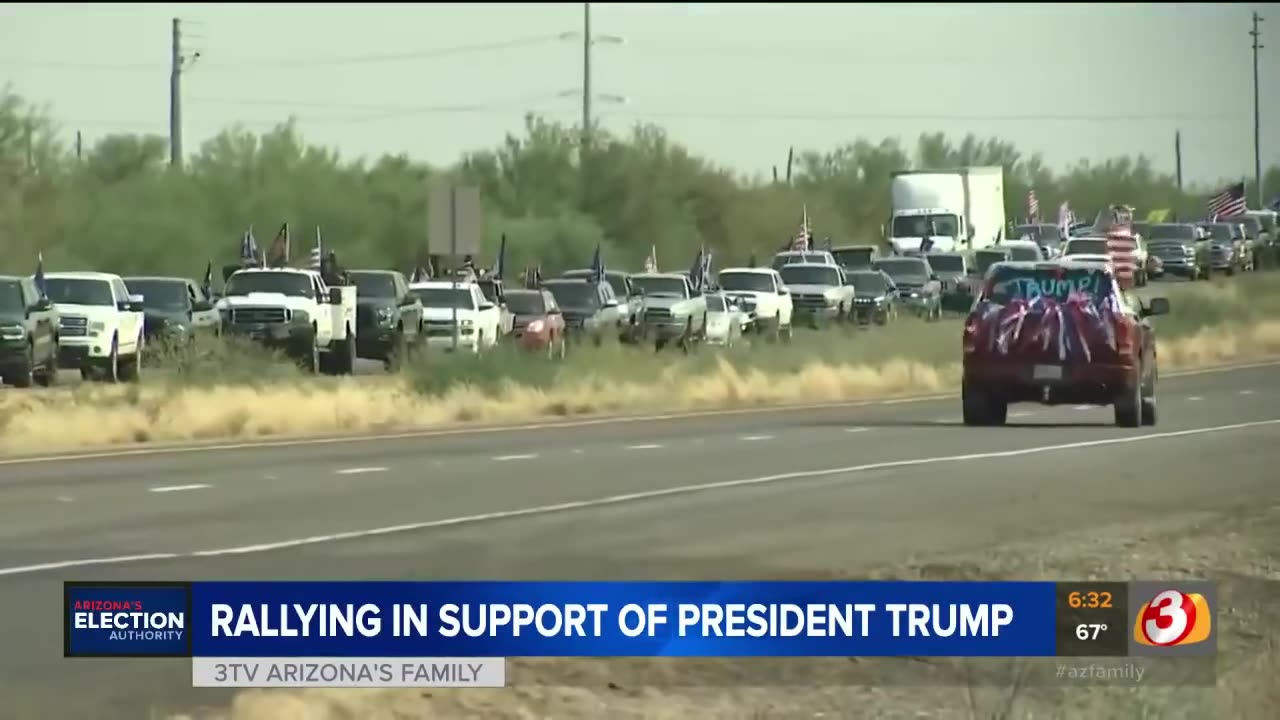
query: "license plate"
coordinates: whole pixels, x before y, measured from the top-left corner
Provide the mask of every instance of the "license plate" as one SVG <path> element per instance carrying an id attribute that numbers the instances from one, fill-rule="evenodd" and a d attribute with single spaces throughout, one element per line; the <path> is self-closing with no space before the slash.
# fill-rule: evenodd
<path id="1" fill-rule="evenodd" d="M 1062 367 L 1055 365 L 1036 365 L 1033 370 L 1033 378 L 1036 380 L 1062 380 Z"/>

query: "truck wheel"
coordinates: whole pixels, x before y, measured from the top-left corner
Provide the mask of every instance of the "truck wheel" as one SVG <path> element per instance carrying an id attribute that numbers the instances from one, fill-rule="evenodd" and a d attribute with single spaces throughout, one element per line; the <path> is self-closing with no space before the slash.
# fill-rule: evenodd
<path id="1" fill-rule="evenodd" d="M 356 362 L 356 344 L 354 335 L 348 327 L 345 339 L 338 342 L 336 347 L 330 353 L 333 357 L 332 369 L 334 375 L 350 375 L 354 373 Z"/>
<path id="2" fill-rule="evenodd" d="M 385 360 L 384 365 L 388 372 L 395 372 L 402 368 L 408 359 L 409 351 L 409 345 L 402 328 L 399 328 L 396 336 Z"/>
<path id="3" fill-rule="evenodd" d="M 35 383 L 34 370 L 34 349 L 29 343 L 28 345 L 22 365 L 14 366 L 15 374 L 11 379 L 6 376 L 15 387 L 22 388 L 29 388 Z"/>
<path id="4" fill-rule="evenodd" d="M 1008 403 L 986 391 L 962 382 L 962 411 L 963 423 L 967 426 L 993 426 L 1004 425 L 1007 420 Z"/>
<path id="5" fill-rule="evenodd" d="M 1149 376 L 1145 379 L 1142 387 L 1141 408 L 1141 424 L 1144 426 L 1155 426 L 1157 422 L 1156 386 L 1158 379 L 1156 369 L 1153 369 Z"/>
<path id="6" fill-rule="evenodd" d="M 140 340 L 137 345 L 135 353 L 130 357 L 123 361 L 120 367 L 120 379 L 126 382 L 136 382 L 141 379 L 142 369 L 142 360 L 143 346 Z"/>
<path id="7" fill-rule="evenodd" d="M 1132 428 L 1139 427 L 1142 423 L 1143 402 L 1142 397 L 1142 385 L 1139 378 L 1133 378 L 1121 392 L 1114 402 L 1114 410 L 1115 424 L 1120 427 Z"/>
<path id="8" fill-rule="evenodd" d="M 304 360 L 303 365 L 304 371 L 310 374 L 320 374 L 322 367 L 322 360 L 319 349 L 313 338 L 310 344 L 310 357 Z"/>
<path id="9" fill-rule="evenodd" d="M 45 366 L 39 371 L 34 374 L 34 379 L 36 383 L 42 387 L 50 387 L 56 383 L 58 367 L 58 347 L 55 341 L 51 357 L 47 361 Z"/>
<path id="10" fill-rule="evenodd" d="M 118 346 L 118 338 L 113 336 L 112 343 L 109 356 L 105 361 L 101 378 L 103 382 L 116 383 L 120 380 L 120 372 Z"/>

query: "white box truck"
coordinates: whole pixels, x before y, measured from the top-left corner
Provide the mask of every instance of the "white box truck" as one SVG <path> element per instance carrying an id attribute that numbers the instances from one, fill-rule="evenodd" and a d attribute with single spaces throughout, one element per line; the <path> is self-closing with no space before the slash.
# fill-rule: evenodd
<path id="1" fill-rule="evenodd" d="M 951 252 L 986 248 L 1000 242 L 1005 231 L 1003 168 L 999 166 L 987 166 L 937 170 L 899 171 L 893 174 L 891 182 L 891 217 L 885 232 L 887 242 L 895 253 L 919 252 L 924 237 L 931 239 L 930 251 Z"/>

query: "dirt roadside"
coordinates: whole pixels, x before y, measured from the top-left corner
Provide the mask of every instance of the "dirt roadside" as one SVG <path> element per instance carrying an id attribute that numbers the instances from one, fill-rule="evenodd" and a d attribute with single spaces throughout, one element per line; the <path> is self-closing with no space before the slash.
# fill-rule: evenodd
<path id="1" fill-rule="evenodd" d="M 1225 515 L 1191 514 L 1134 527 L 1129 525 L 1093 533 L 1092 538 L 1065 537 L 1049 542 L 1008 544 L 977 554 L 912 559 L 893 567 L 817 569 L 793 574 L 795 578 L 854 577 L 920 579 L 1123 579 L 1207 578 L 1219 582 L 1217 686 L 1154 680 L 1160 668 L 1152 667 L 1146 683 L 1085 681 L 1070 685 L 1051 680 L 1056 661 L 877 659 L 771 660 L 515 660 L 509 667 L 509 688 L 502 690 L 247 691 L 237 696 L 229 708 L 202 708 L 182 717 L 200 720 L 416 720 L 468 718 L 581 720 L 600 718 L 885 718 L 1272 718 L 1280 698 L 1280 506 L 1244 509 Z"/>

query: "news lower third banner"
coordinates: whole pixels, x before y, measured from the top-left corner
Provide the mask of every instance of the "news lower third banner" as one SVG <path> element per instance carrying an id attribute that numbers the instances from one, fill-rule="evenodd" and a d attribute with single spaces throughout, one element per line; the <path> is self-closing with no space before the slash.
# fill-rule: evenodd
<path id="1" fill-rule="evenodd" d="M 1050 657 L 1188 656 L 1216 653 L 1215 588 L 1211 583 L 1190 581 L 1093 583 L 1011 582 L 851 582 L 292 582 L 66 583 L 64 589 L 64 654 L 69 657 L 192 657 L 194 681 L 233 686 L 262 686 L 262 677 L 295 687 L 500 686 L 505 680 L 505 657 Z"/>

